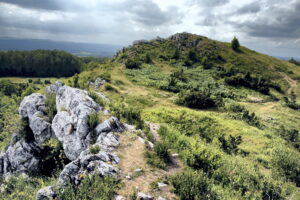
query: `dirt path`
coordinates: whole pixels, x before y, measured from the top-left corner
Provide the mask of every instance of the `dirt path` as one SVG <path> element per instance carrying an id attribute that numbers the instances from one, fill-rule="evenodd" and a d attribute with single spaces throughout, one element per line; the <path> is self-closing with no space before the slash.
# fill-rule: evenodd
<path id="1" fill-rule="evenodd" d="M 291 95 L 292 92 L 294 88 L 296 88 L 298 83 L 297 81 L 291 78 L 284 73 L 282 72 L 279 73 L 283 76 L 283 77 L 290 85 L 290 87 L 287 92 L 289 96 L 290 95 Z"/>
<path id="2" fill-rule="evenodd" d="M 169 166 L 167 170 L 155 169 L 149 166 L 146 162 L 144 157 L 145 149 L 145 145 L 143 142 L 143 140 L 134 134 L 128 132 L 120 135 L 120 142 L 121 146 L 119 147 L 118 154 L 121 159 L 119 166 L 121 171 L 121 178 L 123 183 L 123 187 L 118 192 L 118 194 L 128 198 L 131 195 L 135 192 L 142 192 L 150 194 L 157 198 L 159 196 L 163 197 L 167 199 L 177 199 L 169 190 L 169 188 L 165 189 L 162 191 L 153 189 L 153 186 L 158 185 L 153 183 L 161 182 L 165 177 L 172 175 L 182 170 L 182 164 L 177 158 L 173 158 L 173 165 Z M 142 169 L 142 172 L 134 172 L 138 169 Z"/>

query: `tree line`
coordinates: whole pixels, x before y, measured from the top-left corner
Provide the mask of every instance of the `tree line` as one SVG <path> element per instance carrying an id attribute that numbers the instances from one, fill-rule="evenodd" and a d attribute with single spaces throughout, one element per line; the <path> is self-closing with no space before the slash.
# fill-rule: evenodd
<path id="1" fill-rule="evenodd" d="M 4 51 L 0 52 L 0 77 L 14 76 L 35 77 L 68 77 L 80 72 L 81 68 L 81 63 L 80 59 L 70 54 L 63 51 L 53 50 L 36 50 L 32 51 Z"/>

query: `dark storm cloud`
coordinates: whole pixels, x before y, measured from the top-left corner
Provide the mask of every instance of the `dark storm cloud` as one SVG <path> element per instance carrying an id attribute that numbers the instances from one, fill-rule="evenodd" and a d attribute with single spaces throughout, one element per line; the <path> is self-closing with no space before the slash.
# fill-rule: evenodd
<path id="1" fill-rule="evenodd" d="M 243 30 L 251 36 L 257 37 L 276 38 L 288 39 L 299 38 L 300 34 L 300 16 L 299 12 L 300 8 L 300 1 L 299 0 L 295 1 L 287 1 L 283 3 L 277 3 L 266 5 L 264 9 L 259 11 L 256 16 L 250 17 L 247 21 L 241 22 L 235 22 L 231 23 L 239 30 Z M 239 9 L 239 11 L 233 15 L 237 18 L 241 14 Z M 272 2 L 277 2 L 276 0 Z"/>
<path id="2" fill-rule="evenodd" d="M 179 12 L 178 8 L 174 6 L 166 10 L 162 10 L 158 5 L 151 0 L 128 0 L 122 4 L 123 9 L 124 8 L 125 12 L 129 13 L 133 15 L 133 20 L 142 24 L 150 26 L 157 26 L 169 23 L 179 23 L 180 21 L 181 14 Z"/>
<path id="3" fill-rule="evenodd" d="M 228 0 L 191 0 L 191 3 L 196 4 L 203 7 L 214 7 L 224 5 L 228 3 L 230 1 Z"/>
<path id="4" fill-rule="evenodd" d="M 256 13 L 260 11 L 261 9 L 261 7 L 258 1 L 257 2 L 253 2 L 242 7 L 237 10 L 237 13 L 241 14 Z"/>
<path id="5" fill-rule="evenodd" d="M 57 0 L 0 0 L 0 2 L 2 2 L 16 5 L 21 7 L 28 8 L 38 9 L 53 10 L 59 10 L 62 8 Z"/>

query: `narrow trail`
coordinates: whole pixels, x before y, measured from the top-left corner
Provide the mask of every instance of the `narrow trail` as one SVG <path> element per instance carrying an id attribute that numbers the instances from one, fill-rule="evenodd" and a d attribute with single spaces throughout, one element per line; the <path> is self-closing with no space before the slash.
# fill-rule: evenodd
<path id="1" fill-rule="evenodd" d="M 290 84 L 290 88 L 287 90 L 288 95 L 292 95 L 291 94 L 294 88 L 296 88 L 298 83 L 297 81 L 291 78 L 284 73 L 282 72 L 280 72 L 280 73 L 285 80 Z"/>
<path id="2" fill-rule="evenodd" d="M 158 195 L 168 199 L 176 199 L 173 193 L 170 192 L 169 187 L 162 191 L 153 189 L 153 183 L 160 182 L 166 177 L 170 176 L 179 172 L 183 169 L 183 165 L 179 159 L 172 157 L 173 163 L 165 170 L 153 168 L 148 165 L 145 159 L 144 154 L 146 150 L 144 142 L 137 135 L 133 134 L 127 132 L 127 133 L 120 135 L 120 145 L 118 153 L 121 159 L 120 164 L 121 175 L 123 186 L 117 193 L 129 199 L 131 194 L 133 194 L 135 191 L 147 193 L 153 195 L 157 199 Z M 142 169 L 142 173 L 136 175 L 135 170 L 137 169 Z M 126 178 L 129 174 L 131 178 Z"/>

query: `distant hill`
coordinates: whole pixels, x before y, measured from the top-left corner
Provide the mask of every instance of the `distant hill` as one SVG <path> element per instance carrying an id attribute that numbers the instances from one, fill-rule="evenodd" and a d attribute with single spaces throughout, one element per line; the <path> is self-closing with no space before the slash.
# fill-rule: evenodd
<path id="1" fill-rule="evenodd" d="M 0 38 L 0 50 L 5 50 L 3 51 L 12 50 L 34 50 L 39 49 L 52 50 L 56 49 L 57 50 L 63 50 L 78 56 L 84 56 L 105 57 L 112 57 L 115 53 L 115 52 L 121 48 L 121 46 L 104 44 L 79 43 L 67 42 L 63 42 L 47 40 L 27 39 L 2 38 Z"/>
<path id="2" fill-rule="evenodd" d="M 277 57 L 277 58 L 288 61 L 289 59 L 290 61 L 291 57 L 275 56 Z M 300 57 L 293 57 L 293 59 L 298 60 L 296 61 L 300 61 Z"/>

